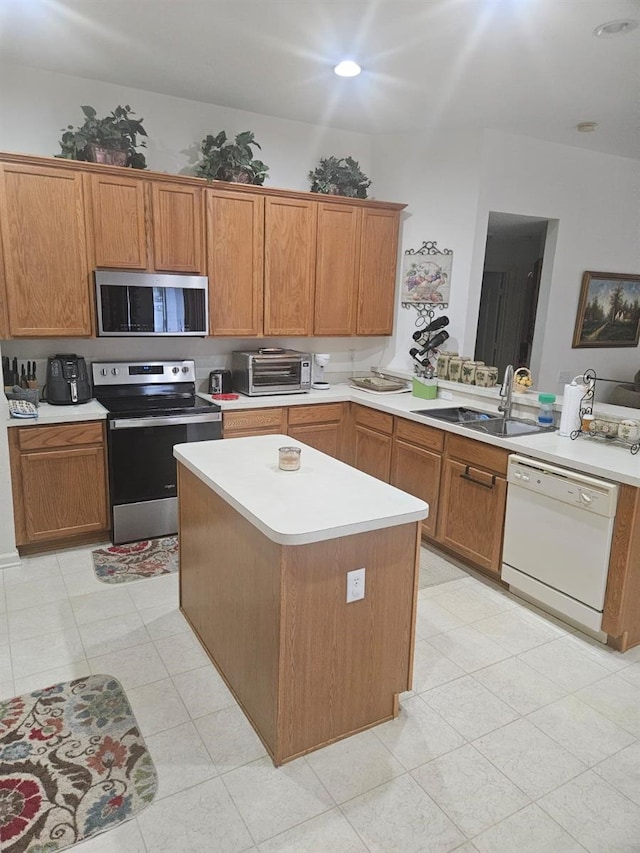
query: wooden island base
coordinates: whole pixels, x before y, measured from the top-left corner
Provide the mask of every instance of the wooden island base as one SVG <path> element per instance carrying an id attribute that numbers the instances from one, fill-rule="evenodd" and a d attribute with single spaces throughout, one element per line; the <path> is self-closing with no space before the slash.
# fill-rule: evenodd
<path id="1" fill-rule="evenodd" d="M 398 694 L 411 688 L 420 540 L 420 523 L 411 523 L 303 545 L 281 546 L 268 538 L 183 465 L 179 466 L 180 606 L 199 639 L 277 765 L 398 715 Z M 346 604 L 346 572 L 366 567 L 365 599 Z"/>

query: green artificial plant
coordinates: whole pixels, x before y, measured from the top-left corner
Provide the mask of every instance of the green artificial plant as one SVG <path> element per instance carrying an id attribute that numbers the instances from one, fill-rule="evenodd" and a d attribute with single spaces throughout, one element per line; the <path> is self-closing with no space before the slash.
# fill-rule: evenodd
<path id="1" fill-rule="evenodd" d="M 262 185 L 268 173 L 268 167 L 260 160 L 254 159 L 251 145 L 261 150 L 261 146 L 255 141 L 253 132 L 247 131 L 237 134 L 234 142 L 228 141 L 225 131 L 221 131 L 216 136 L 208 135 L 202 140 L 201 146 L 202 158 L 194 167 L 196 175 L 211 180 L 219 180 L 258 185 Z"/>
<path id="2" fill-rule="evenodd" d="M 358 162 L 351 157 L 341 158 L 331 156 L 321 159 L 315 170 L 309 172 L 308 177 L 311 182 L 311 192 L 344 196 L 363 199 L 367 198 L 367 190 L 372 183 L 361 170 Z"/>
<path id="3" fill-rule="evenodd" d="M 143 153 L 135 150 L 139 147 L 147 147 L 144 139 L 138 140 L 138 136 L 148 136 L 140 120 L 130 118 L 135 114 L 129 105 L 119 106 L 104 118 L 98 118 L 96 110 L 90 106 L 81 106 L 85 119 L 84 124 L 76 129 L 71 125 L 62 129 L 63 133 L 60 142 L 61 152 L 55 156 L 61 158 L 104 163 L 126 166 L 137 169 L 146 169 L 146 161 Z"/>

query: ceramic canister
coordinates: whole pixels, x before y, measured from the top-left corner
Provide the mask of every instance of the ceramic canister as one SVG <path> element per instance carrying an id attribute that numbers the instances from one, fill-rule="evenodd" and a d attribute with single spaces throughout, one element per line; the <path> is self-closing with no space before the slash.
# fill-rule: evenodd
<path id="1" fill-rule="evenodd" d="M 477 366 L 476 362 L 472 360 L 467 360 L 462 365 L 461 376 L 463 384 L 475 385 L 476 377 L 476 372 Z"/>
<path id="2" fill-rule="evenodd" d="M 475 385 L 482 387 L 492 387 L 494 383 L 493 374 L 493 368 L 482 365 L 476 367 Z"/>
<path id="3" fill-rule="evenodd" d="M 625 441 L 636 443 L 640 438 L 640 422 L 632 419 L 627 419 L 622 421 L 621 421 L 618 427 L 618 437 Z"/>
<path id="4" fill-rule="evenodd" d="M 460 382 L 461 380 L 461 375 L 463 360 L 461 356 L 457 356 L 451 358 L 449 362 L 449 378 L 451 381 Z"/>
<path id="5" fill-rule="evenodd" d="M 445 380 L 449 378 L 449 363 L 451 355 L 447 353 L 439 353 L 437 359 L 437 378 Z"/>

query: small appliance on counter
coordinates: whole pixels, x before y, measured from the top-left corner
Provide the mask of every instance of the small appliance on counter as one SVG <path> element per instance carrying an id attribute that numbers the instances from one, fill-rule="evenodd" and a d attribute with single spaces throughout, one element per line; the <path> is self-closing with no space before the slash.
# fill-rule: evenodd
<path id="1" fill-rule="evenodd" d="M 311 387 L 311 354 L 288 349 L 271 347 L 252 351 L 233 351 L 232 356 L 232 368 L 234 389 L 248 396 L 308 392 Z"/>
<path id="2" fill-rule="evenodd" d="M 313 379 L 312 388 L 318 390 L 327 390 L 331 387 L 325 378 L 325 369 L 330 360 L 330 354 L 324 353 L 317 353 L 313 355 L 314 362 Z"/>
<path id="3" fill-rule="evenodd" d="M 59 354 L 49 358 L 47 362 L 45 401 L 53 405 L 72 405 L 86 403 L 92 399 L 92 392 L 85 359 L 75 354 Z"/>
<path id="4" fill-rule="evenodd" d="M 232 390 L 232 374 L 230 370 L 220 369 L 214 369 L 209 374 L 209 381 L 208 390 L 209 394 L 229 394 Z"/>

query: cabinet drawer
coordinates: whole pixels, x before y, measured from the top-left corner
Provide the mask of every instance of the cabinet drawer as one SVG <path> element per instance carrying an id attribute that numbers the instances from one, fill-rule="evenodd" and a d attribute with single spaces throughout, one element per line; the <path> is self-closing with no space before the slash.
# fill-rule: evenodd
<path id="1" fill-rule="evenodd" d="M 393 416 L 379 411 L 355 404 L 354 409 L 354 419 L 355 423 L 386 434 L 391 435 L 393 431 Z"/>
<path id="2" fill-rule="evenodd" d="M 99 444 L 103 443 L 103 425 L 101 421 L 74 423 L 51 426 L 18 427 L 18 446 L 21 451 L 41 450 L 72 446 Z"/>
<path id="3" fill-rule="evenodd" d="M 447 434 L 447 456 L 462 460 L 466 463 L 483 467 L 500 474 L 506 475 L 509 452 L 482 442 L 452 434 Z"/>
<path id="4" fill-rule="evenodd" d="M 284 431 L 284 419 L 285 413 L 282 408 L 269 408 L 265 409 L 225 412 L 223 416 L 223 422 L 225 434 L 231 431 L 244 430 L 257 430 L 265 428 L 278 428 L 271 432 Z"/>
<path id="5" fill-rule="evenodd" d="M 396 438 L 431 449 L 431 450 L 442 451 L 444 443 L 444 435 L 443 431 L 437 429 L 426 425 L 418 424 L 412 421 L 401 418 L 396 418 Z"/>
<path id="6" fill-rule="evenodd" d="M 291 407 L 288 412 L 288 421 L 289 425 L 298 425 L 326 423 L 340 421 L 342 417 L 343 407 L 342 403 L 334 404 L 322 404 Z"/>

